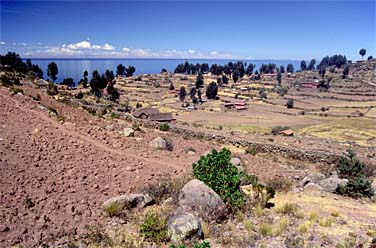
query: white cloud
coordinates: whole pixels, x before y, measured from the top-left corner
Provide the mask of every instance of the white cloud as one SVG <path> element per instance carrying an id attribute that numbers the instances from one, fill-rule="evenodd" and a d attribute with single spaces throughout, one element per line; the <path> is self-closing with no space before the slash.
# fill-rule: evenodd
<path id="1" fill-rule="evenodd" d="M 107 43 L 106 43 L 101 47 L 105 50 L 115 50 L 115 48 Z"/>
<path id="2" fill-rule="evenodd" d="M 82 41 L 74 44 L 70 44 L 66 46 L 70 49 L 76 50 L 77 49 L 90 49 L 91 47 L 91 43 L 87 41 Z M 62 46 L 65 47 L 65 45 Z"/>
<path id="3" fill-rule="evenodd" d="M 15 46 L 27 46 L 27 44 L 25 43 L 17 43 L 13 42 L 12 45 Z"/>
<path id="4" fill-rule="evenodd" d="M 5 45 L 5 42 L 1 41 L 0 43 L 1 45 Z"/>
<path id="5" fill-rule="evenodd" d="M 220 59 L 234 59 L 235 57 L 230 54 L 221 53 L 216 51 L 207 52 L 203 51 L 197 51 L 192 49 L 182 50 L 171 49 L 158 51 L 144 48 L 134 48 L 124 47 L 119 49 L 107 43 L 102 45 L 98 44 L 93 44 L 88 41 L 81 41 L 81 42 L 69 44 L 68 45 L 64 44 L 60 46 L 43 47 L 39 47 L 38 50 L 33 50 L 25 51 L 25 55 L 29 56 L 48 57 L 100 57 L 109 58 L 113 57 L 122 58 L 166 58 L 189 59 L 203 59 L 207 58 Z M 17 45 L 20 43 L 14 43 Z"/>

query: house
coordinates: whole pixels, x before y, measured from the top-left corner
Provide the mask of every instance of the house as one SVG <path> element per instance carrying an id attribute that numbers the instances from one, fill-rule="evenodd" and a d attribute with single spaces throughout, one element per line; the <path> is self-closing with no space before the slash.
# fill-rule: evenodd
<path id="1" fill-rule="evenodd" d="M 233 109 L 234 105 L 234 103 L 229 102 L 227 103 L 223 103 L 224 109 Z"/>
<path id="2" fill-rule="evenodd" d="M 140 108 L 142 109 L 137 109 L 133 112 L 133 116 L 137 117 L 135 118 L 148 119 L 152 121 L 166 122 L 170 122 L 174 120 L 173 115 L 172 113 L 161 113 L 155 108 Z"/>
<path id="3" fill-rule="evenodd" d="M 294 131 L 291 129 L 286 129 L 288 130 L 284 130 L 278 133 L 284 136 L 294 136 Z"/>
<path id="4" fill-rule="evenodd" d="M 36 86 L 37 84 L 38 88 L 47 88 L 49 84 L 49 82 L 47 82 L 47 81 L 43 79 L 40 79 L 36 81 Z"/>
<path id="5" fill-rule="evenodd" d="M 243 106 L 239 105 L 235 105 L 235 110 L 239 111 L 242 110 L 247 110 L 248 108 L 249 107 L 245 105 Z"/>

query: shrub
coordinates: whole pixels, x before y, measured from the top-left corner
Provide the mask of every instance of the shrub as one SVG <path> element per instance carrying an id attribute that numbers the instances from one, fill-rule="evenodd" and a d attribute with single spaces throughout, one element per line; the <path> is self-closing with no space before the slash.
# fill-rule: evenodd
<path id="1" fill-rule="evenodd" d="M 57 95 L 58 93 L 58 89 L 57 85 L 53 83 L 49 83 L 47 90 L 47 94 L 53 96 L 53 95 Z"/>
<path id="2" fill-rule="evenodd" d="M 339 217 L 340 214 L 338 210 L 336 209 L 335 209 L 331 212 L 331 216 L 335 217 Z"/>
<path id="3" fill-rule="evenodd" d="M 244 221 L 244 226 L 245 230 L 248 230 L 246 231 L 251 232 L 254 228 L 254 226 L 251 220 L 247 219 L 245 220 Z"/>
<path id="4" fill-rule="evenodd" d="M 245 199 L 244 196 L 240 190 L 240 183 L 241 175 L 237 168 L 230 162 L 231 158 L 231 153 L 228 149 L 224 148 L 220 151 L 214 149 L 206 156 L 202 156 L 198 162 L 192 164 L 194 177 L 202 181 L 214 190 L 226 203 L 231 209 L 235 209 L 241 207 L 244 203 Z"/>
<path id="5" fill-rule="evenodd" d="M 245 151 L 247 154 L 250 154 L 254 156 L 257 154 L 257 149 L 253 146 L 248 146 Z"/>
<path id="6" fill-rule="evenodd" d="M 337 193 L 355 198 L 364 197 L 370 197 L 374 195 L 371 185 L 371 180 L 368 180 L 365 174 L 364 169 L 365 165 L 357 159 L 355 151 L 348 150 L 344 157 L 341 157 L 339 161 L 337 166 L 337 170 L 339 177 L 348 179 L 348 183 L 345 185 L 339 185 L 336 190 Z"/>
<path id="7" fill-rule="evenodd" d="M 11 90 L 9 91 L 11 91 L 13 95 L 15 95 L 19 93 L 24 94 L 23 90 L 21 88 L 17 88 L 13 87 L 9 89 Z"/>
<path id="8" fill-rule="evenodd" d="M 304 223 L 301 223 L 298 227 L 298 231 L 301 233 L 307 233 L 308 229 L 308 224 Z"/>
<path id="9" fill-rule="evenodd" d="M 286 202 L 288 203 L 283 204 L 281 208 L 277 209 L 277 212 L 280 213 L 287 215 L 291 215 L 293 216 L 297 215 L 298 211 L 298 207 L 299 208 L 297 204 L 296 203 L 292 203 Z"/>
<path id="10" fill-rule="evenodd" d="M 246 173 L 239 171 L 237 167 L 230 162 L 231 158 L 231 153 L 228 149 L 224 148 L 220 151 L 213 149 L 207 156 L 202 156 L 198 162 L 192 164 L 194 177 L 202 181 L 215 191 L 233 212 L 243 206 L 245 202 L 245 195 L 240 189 L 240 184 L 252 184 L 255 193 L 263 195 L 265 191 L 267 197 L 260 197 L 266 201 L 274 196 L 274 189 L 270 188 L 258 183 L 257 177 L 253 175 L 247 175 Z"/>
<path id="11" fill-rule="evenodd" d="M 119 216 L 121 213 L 122 209 L 122 205 L 116 202 L 114 202 L 106 206 L 104 210 L 109 217 Z"/>
<path id="12" fill-rule="evenodd" d="M 85 96 L 84 95 L 81 91 L 75 95 L 75 98 L 77 99 L 81 99 Z"/>
<path id="13" fill-rule="evenodd" d="M 35 205 L 31 198 L 28 196 L 24 199 L 24 202 L 23 202 L 26 208 L 28 208 L 28 209 L 33 207 Z"/>
<path id="14" fill-rule="evenodd" d="M 332 225 L 332 219 L 330 218 L 322 218 L 321 220 L 320 218 L 319 224 L 320 226 L 327 227 L 331 227 Z"/>
<path id="15" fill-rule="evenodd" d="M 278 223 L 273 230 L 273 234 L 274 236 L 278 236 L 282 234 L 286 229 L 288 224 L 288 220 L 286 218 L 282 218 Z"/>
<path id="16" fill-rule="evenodd" d="M 192 248 L 209 248 L 211 247 L 210 242 L 211 241 L 206 240 L 202 241 L 203 242 L 193 244 Z M 172 244 L 168 247 L 171 248 L 186 248 L 186 246 L 181 244 L 178 245 Z"/>
<path id="17" fill-rule="evenodd" d="M 286 104 L 287 108 L 293 108 L 294 106 L 294 101 L 291 97 L 290 100 L 289 98 Z"/>
<path id="18" fill-rule="evenodd" d="M 146 213 L 143 223 L 140 226 L 140 233 L 143 238 L 147 241 L 159 243 L 163 242 L 168 240 L 167 222 L 167 218 L 164 214 L 159 211 L 155 210 L 151 210 Z"/>
<path id="19" fill-rule="evenodd" d="M 149 184 L 143 189 L 143 193 L 150 195 L 156 202 L 158 204 L 162 203 L 162 202 L 170 197 L 172 198 L 173 202 L 177 202 L 178 200 L 179 195 L 180 191 L 183 187 L 191 178 L 189 177 L 184 177 L 184 178 L 177 180 L 178 179 L 172 180 L 164 180 L 156 184 Z"/>
<path id="20" fill-rule="evenodd" d="M 169 127 L 170 128 L 168 124 L 166 123 L 162 123 L 161 125 L 160 123 L 159 130 L 162 131 L 169 131 Z"/>
<path id="21" fill-rule="evenodd" d="M 272 236 L 273 234 L 273 225 L 269 223 L 262 223 L 259 228 L 259 231 L 262 236 Z"/>

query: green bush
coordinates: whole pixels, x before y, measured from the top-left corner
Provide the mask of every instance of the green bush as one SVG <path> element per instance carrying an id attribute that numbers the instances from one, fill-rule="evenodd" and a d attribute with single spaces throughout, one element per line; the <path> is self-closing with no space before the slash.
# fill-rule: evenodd
<path id="1" fill-rule="evenodd" d="M 140 233 L 143 238 L 147 241 L 159 243 L 163 242 L 168 240 L 167 219 L 167 218 L 164 214 L 159 211 L 155 210 L 151 210 L 146 213 L 146 215 L 144 221 L 140 226 Z"/>
<path id="2" fill-rule="evenodd" d="M 159 130 L 162 131 L 169 131 L 169 127 L 170 128 L 168 124 L 167 123 L 163 123 L 159 126 Z"/>
<path id="3" fill-rule="evenodd" d="M 373 196 L 375 192 L 373 192 L 371 185 L 372 181 L 367 178 L 364 172 L 364 164 L 358 160 L 354 151 L 348 150 L 346 155 L 339 160 L 337 167 L 337 172 L 340 178 L 344 178 L 348 179 L 348 183 L 345 185 L 339 185 L 336 190 L 337 193 L 348 196 L 356 198 L 363 197 L 369 197 Z"/>
<path id="4" fill-rule="evenodd" d="M 231 158 L 231 153 L 228 149 L 224 148 L 220 151 L 214 149 L 206 156 L 202 156 L 198 162 L 192 164 L 194 177 L 202 181 L 212 188 L 231 209 L 235 209 L 240 207 L 244 204 L 245 200 L 244 196 L 240 190 L 241 178 L 241 174 L 235 166 L 230 162 Z"/>
<path id="5" fill-rule="evenodd" d="M 11 91 L 13 95 L 15 95 L 19 93 L 24 94 L 23 90 L 20 88 L 11 87 L 10 90 Z"/>

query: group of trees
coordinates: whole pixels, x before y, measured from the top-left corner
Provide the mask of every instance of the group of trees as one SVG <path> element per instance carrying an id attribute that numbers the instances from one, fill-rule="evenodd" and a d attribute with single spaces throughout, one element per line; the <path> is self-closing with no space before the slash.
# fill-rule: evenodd
<path id="1" fill-rule="evenodd" d="M 209 65 L 206 63 L 200 64 L 198 63 L 195 65 L 187 61 L 184 63 L 178 64 L 175 69 L 174 72 L 175 73 L 191 74 L 195 74 L 200 72 L 203 73 L 207 73 L 209 70 Z M 162 73 L 165 69 L 164 70 L 162 68 Z"/>
<path id="2" fill-rule="evenodd" d="M 5 70 L 14 71 L 26 74 L 31 73 L 36 77 L 39 78 L 43 78 L 43 71 L 38 65 L 34 64 L 32 64 L 31 59 L 27 59 L 25 64 L 19 55 L 14 52 L 8 52 L 8 53 L 4 55 L 0 55 L 0 63 L 3 69 Z"/>
<path id="3" fill-rule="evenodd" d="M 125 75 L 127 77 L 132 77 L 136 70 L 137 69 L 133 66 L 131 66 L 131 65 L 126 68 L 124 65 L 120 64 L 117 67 L 117 76 L 123 76 Z"/>

